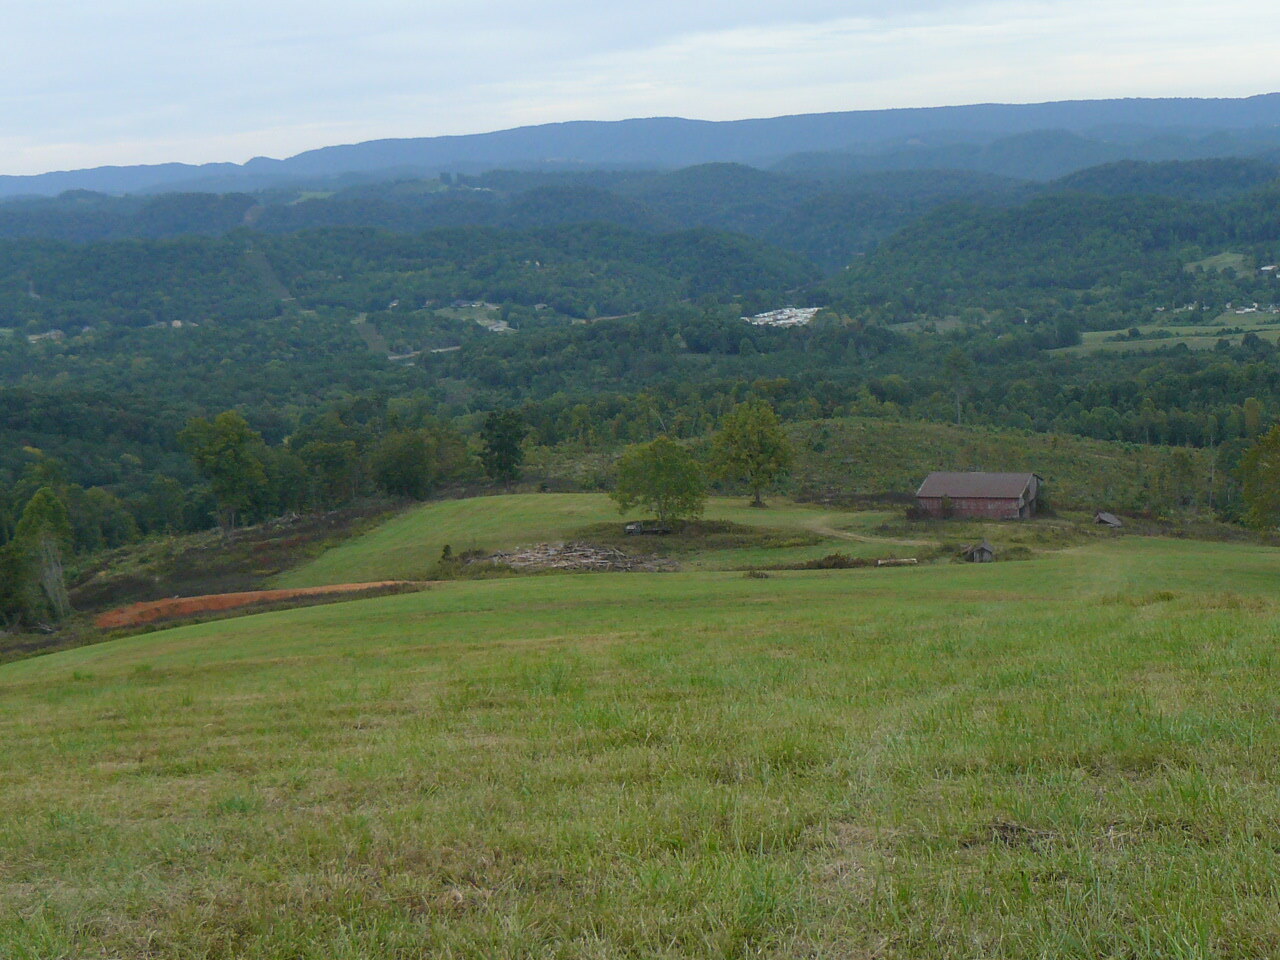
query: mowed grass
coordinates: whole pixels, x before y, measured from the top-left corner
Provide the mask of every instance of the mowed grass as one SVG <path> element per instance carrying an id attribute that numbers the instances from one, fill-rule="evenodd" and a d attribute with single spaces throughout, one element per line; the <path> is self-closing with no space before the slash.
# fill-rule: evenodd
<path id="1" fill-rule="evenodd" d="M 0 666 L 0 957 L 339 958 L 884 957 L 888 958 L 1265 957 L 1280 953 L 1279 552 L 1263 547 L 1120 538 L 1028 563 L 775 574 L 763 580 L 716 572 L 550 576 L 440 584 L 423 593 L 249 617 L 140 636 Z"/>
<path id="2" fill-rule="evenodd" d="M 552 494 L 548 493 L 475 498 L 436 502 L 417 507 L 277 578 L 282 588 L 394 579 L 429 579 L 446 544 L 455 555 L 472 549 L 487 552 L 573 538 L 594 524 L 610 523 L 620 528 L 628 520 L 646 517 L 642 509 L 623 516 L 606 494 Z M 808 537 L 810 544 L 780 549 L 750 546 L 683 557 L 684 564 L 691 569 L 722 569 L 803 560 L 837 551 L 853 555 L 888 556 L 896 550 L 894 542 L 870 543 L 847 538 L 848 531 L 866 530 L 890 518 L 884 511 L 839 511 L 796 504 L 781 498 L 771 498 L 768 509 L 751 508 L 745 498 L 711 498 L 704 518 Z M 659 537 L 638 537 L 624 545 L 640 554 L 664 545 Z"/>

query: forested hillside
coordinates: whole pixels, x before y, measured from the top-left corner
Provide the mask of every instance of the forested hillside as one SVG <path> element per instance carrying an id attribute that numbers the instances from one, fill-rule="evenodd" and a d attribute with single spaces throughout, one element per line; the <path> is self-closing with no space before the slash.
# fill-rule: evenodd
<path id="1" fill-rule="evenodd" d="M 83 194 L 0 205 L 0 232 L 41 234 L 0 240 L 0 541 L 10 537 L 34 492 L 52 485 L 69 504 L 76 550 L 86 551 L 159 531 L 204 529 L 222 517 L 212 478 L 199 467 L 188 426 L 239 411 L 222 425 L 252 448 L 262 476 L 234 510 L 240 520 L 339 507 L 367 496 L 424 496 L 448 486 L 499 477 L 476 456 L 497 430 L 528 450 L 573 450 L 591 464 L 662 433 L 697 444 L 743 399 L 762 397 L 789 423 L 854 416 L 918 438 L 900 424 L 945 422 L 1124 443 L 1197 450 L 1192 460 L 1134 457 L 1134 463 L 1175 463 L 1180 481 L 1135 481 L 1121 499 L 1133 510 L 1241 516 L 1241 460 L 1280 414 L 1280 190 L 1262 161 L 1107 165 L 1042 187 L 971 171 L 787 174 L 716 163 L 673 172 L 501 173 L 354 185 L 335 192 L 117 197 Z M 810 307 L 793 326 L 744 319 L 780 307 Z M 1005 462 L 1025 465 L 1033 443 L 1010 438 Z"/>
<path id="2" fill-rule="evenodd" d="M 1191 306 L 1214 317 L 1238 301 L 1268 303 L 1277 299 L 1274 273 L 1259 272 L 1261 267 L 1275 263 L 1280 247 L 1280 192 L 1270 187 L 1212 205 L 1163 197 L 1097 197 L 1065 194 L 1037 198 L 1022 206 L 999 207 L 969 203 L 936 210 L 908 226 L 826 286 L 833 303 L 849 311 L 866 311 L 891 322 L 977 310 L 1001 310 L 1032 323 L 1063 316 L 1087 329 L 1112 329 L 1149 320 L 1155 310 Z M 1219 270 L 1211 263 L 1195 266 L 1226 250 L 1239 256 L 1241 269 Z"/>
<path id="3" fill-rule="evenodd" d="M 268 191 L 258 194 L 173 194 L 156 197 L 115 197 L 78 191 L 55 198 L 0 202 L 0 237 L 52 239 L 77 242 L 221 233 L 244 228 L 259 233 L 291 234 L 311 228 L 368 227 L 404 234 L 454 227 L 484 227 L 523 231 L 591 222 L 609 223 L 631 230 L 660 233 L 703 228 L 741 233 L 803 255 L 825 269 L 842 268 L 858 253 L 926 211 L 950 200 L 981 198 L 996 201 L 1024 196 L 1028 185 L 1013 179 L 963 172 L 938 171 L 794 177 L 733 164 L 712 164 L 671 172 L 546 173 L 499 171 L 479 175 L 369 183 L 329 189 Z"/>

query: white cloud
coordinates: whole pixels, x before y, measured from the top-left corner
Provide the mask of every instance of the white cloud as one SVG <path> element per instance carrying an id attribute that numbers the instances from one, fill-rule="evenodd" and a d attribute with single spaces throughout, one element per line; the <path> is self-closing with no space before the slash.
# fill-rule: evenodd
<path id="1" fill-rule="evenodd" d="M 115 0 L 94 6 L 78 0 L 47 0 L 7 13 L 0 45 L 0 173 L 113 163 L 245 159 L 255 154 L 288 155 L 311 147 L 370 138 L 475 132 L 526 123 L 670 114 L 718 119 L 821 111 L 988 101 L 1018 102 L 1086 97 L 1247 95 L 1275 88 L 1280 21 L 1259 0 L 1224 0 L 1214 5 L 1171 0 L 1158 8 L 1131 0 L 920 0 L 895 4 L 825 0 L 614 3 L 550 0 L 545 3 L 373 0 L 360 4 L 290 0 Z"/>

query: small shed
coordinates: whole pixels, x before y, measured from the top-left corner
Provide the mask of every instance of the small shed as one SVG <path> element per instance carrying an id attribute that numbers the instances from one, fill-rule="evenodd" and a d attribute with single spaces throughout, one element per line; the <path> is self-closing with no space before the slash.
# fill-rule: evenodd
<path id="1" fill-rule="evenodd" d="M 965 561 L 975 563 L 986 563 L 995 561 L 995 548 L 985 539 L 981 542 L 968 546 L 962 553 L 962 557 Z"/>
<path id="2" fill-rule="evenodd" d="M 1094 523 L 1116 529 L 1123 527 L 1123 522 L 1119 517 L 1109 512 L 1099 511 L 1095 516 Z"/>

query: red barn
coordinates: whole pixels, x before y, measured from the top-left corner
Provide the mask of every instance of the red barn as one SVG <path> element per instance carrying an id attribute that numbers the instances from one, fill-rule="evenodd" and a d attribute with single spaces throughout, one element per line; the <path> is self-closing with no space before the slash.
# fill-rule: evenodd
<path id="1" fill-rule="evenodd" d="M 1027 519 L 1035 514 L 1042 478 L 1033 473 L 934 472 L 929 475 L 916 493 L 918 506 L 931 517 L 947 517 L 991 519 Z"/>

